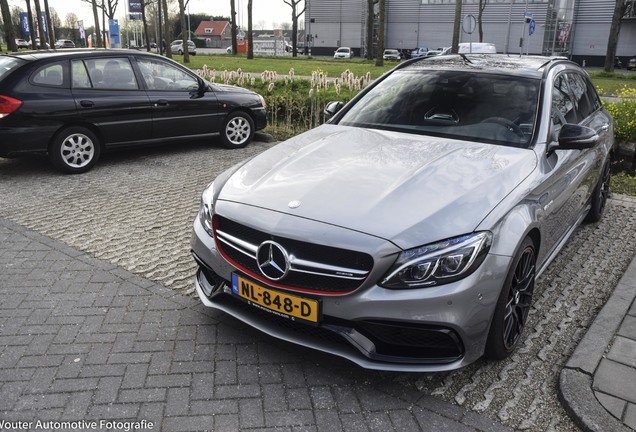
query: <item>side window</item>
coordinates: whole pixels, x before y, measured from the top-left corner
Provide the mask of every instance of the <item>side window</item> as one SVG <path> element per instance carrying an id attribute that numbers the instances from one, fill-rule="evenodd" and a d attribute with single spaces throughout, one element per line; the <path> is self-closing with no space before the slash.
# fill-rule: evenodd
<path id="1" fill-rule="evenodd" d="M 169 91 L 191 91 L 198 88 L 198 83 L 197 79 L 174 65 L 159 59 L 139 58 L 138 63 L 144 81 L 148 90 Z"/>
<path id="2" fill-rule="evenodd" d="M 32 77 L 32 82 L 37 85 L 52 86 L 58 87 L 62 87 L 63 83 L 63 67 L 62 63 L 54 63 L 42 67 L 35 72 Z"/>
<path id="3" fill-rule="evenodd" d="M 568 84 L 573 96 L 578 122 L 581 122 L 591 115 L 595 110 L 590 102 L 588 98 L 588 90 L 586 82 L 582 75 L 572 72 L 567 74 L 568 80 Z"/>
<path id="4" fill-rule="evenodd" d="M 563 125 L 567 123 L 578 123 L 575 107 L 567 82 L 567 78 L 565 74 L 560 74 L 555 78 L 552 93 L 552 108 L 551 115 L 553 125 Z"/>
<path id="5" fill-rule="evenodd" d="M 75 60 L 71 62 L 72 88 L 91 88 L 91 84 L 87 70 L 83 61 L 79 60 Z"/>
<path id="6" fill-rule="evenodd" d="M 91 83 L 93 88 L 98 89 L 121 90 L 129 90 L 140 89 L 135 76 L 130 61 L 126 58 L 99 58 L 95 59 L 86 60 L 85 63 Z"/>

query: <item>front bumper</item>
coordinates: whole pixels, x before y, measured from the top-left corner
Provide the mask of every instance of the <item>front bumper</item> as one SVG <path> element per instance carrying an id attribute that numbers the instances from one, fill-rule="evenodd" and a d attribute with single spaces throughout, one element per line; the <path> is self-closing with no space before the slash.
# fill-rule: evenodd
<path id="1" fill-rule="evenodd" d="M 390 371 L 433 372 L 457 369 L 473 362 L 483 355 L 490 323 L 510 258 L 490 255 L 475 273 L 457 282 L 437 287 L 411 290 L 390 290 L 371 284 L 346 295 L 316 296 L 322 303 L 322 320 L 315 326 L 280 317 L 249 305 L 232 294 L 227 282 L 237 270 L 222 257 L 213 240 L 203 229 L 197 217 L 192 238 L 192 253 L 199 266 L 195 280 L 196 290 L 204 305 L 221 310 L 270 335 L 280 339 L 343 357 L 365 368 Z"/>

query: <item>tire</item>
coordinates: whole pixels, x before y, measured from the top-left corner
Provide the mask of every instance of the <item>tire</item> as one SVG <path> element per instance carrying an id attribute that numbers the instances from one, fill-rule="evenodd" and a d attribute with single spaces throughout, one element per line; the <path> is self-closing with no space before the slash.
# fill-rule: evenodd
<path id="1" fill-rule="evenodd" d="M 221 131 L 222 144 L 227 148 L 240 148 L 244 147 L 250 143 L 254 135 L 255 131 L 254 121 L 252 119 L 247 113 L 240 111 L 236 111 L 229 114 L 224 121 Z"/>
<path id="2" fill-rule="evenodd" d="M 610 163 L 608 160 L 604 166 L 598 182 L 594 190 L 591 201 L 591 207 L 585 218 L 585 221 L 591 223 L 600 221 L 601 220 L 610 191 Z"/>
<path id="3" fill-rule="evenodd" d="M 491 325 L 485 350 L 485 357 L 494 360 L 501 360 L 512 354 L 517 346 L 526 323 L 531 306 L 536 274 L 536 248 L 531 238 L 527 237 L 522 243 L 515 256 L 510 270 L 505 280 L 504 286 L 498 300 Z"/>
<path id="4" fill-rule="evenodd" d="M 54 166 L 64 172 L 72 174 L 76 174 L 85 172 L 91 169 L 97 162 L 101 153 L 101 146 L 95 134 L 88 129 L 83 127 L 76 126 L 64 129 L 56 135 L 51 143 L 49 150 L 49 157 Z"/>

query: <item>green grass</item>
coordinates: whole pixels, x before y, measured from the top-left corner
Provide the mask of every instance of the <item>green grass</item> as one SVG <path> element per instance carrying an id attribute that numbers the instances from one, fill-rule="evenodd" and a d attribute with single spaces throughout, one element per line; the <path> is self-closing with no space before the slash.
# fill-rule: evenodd
<path id="1" fill-rule="evenodd" d="M 311 76 L 313 71 L 322 71 L 330 77 L 339 77 L 347 68 L 357 76 L 362 76 L 369 72 L 372 78 L 377 78 L 387 71 L 396 66 L 398 62 L 385 62 L 385 66 L 377 67 L 373 61 L 361 59 L 346 60 L 324 59 L 315 59 L 311 57 L 299 56 L 295 58 L 290 56 L 280 57 L 259 57 L 249 60 L 244 56 L 220 55 L 208 55 L 199 53 L 195 56 L 190 56 L 190 63 L 184 64 L 190 69 L 200 69 L 206 64 L 208 68 L 220 71 L 226 70 L 230 71 L 240 69 L 244 72 L 249 72 L 259 74 L 265 70 L 274 71 L 282 75 L 287 74 L 292 67 L 296 76 Z M 183 63 L 183 56 L 174 55 L 173 59 Z"/>

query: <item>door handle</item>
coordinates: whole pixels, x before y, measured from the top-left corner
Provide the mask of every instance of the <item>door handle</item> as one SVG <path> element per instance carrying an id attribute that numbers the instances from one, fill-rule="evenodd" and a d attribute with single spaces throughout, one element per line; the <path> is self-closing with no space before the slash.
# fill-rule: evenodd
<path id="1" fill-rule="evenodd" d="M 79 105 L 85 108 L 91 108 L 95 105 L 93 101 L 87 100 L 81 100 Z"/>
<path id="2" fill-rule="evenodd" d="M 162 106 L 168 106 L 169 104 L 168 100 L 157 100 L 154 105 L 155 107 Z"/>

